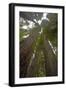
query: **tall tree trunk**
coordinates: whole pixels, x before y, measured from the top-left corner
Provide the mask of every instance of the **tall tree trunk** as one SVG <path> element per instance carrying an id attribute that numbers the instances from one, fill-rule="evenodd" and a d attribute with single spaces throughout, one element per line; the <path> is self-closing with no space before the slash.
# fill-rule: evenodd
<path id="1" fill-rule="evenodd" d="M 58 70 L 57 66 L 58 62 L 57 63 L 57 58 L 53 52 L 53 51 L 46 37 L 45 36 L 44 34 L 44 39 L 43 50 L 45 57 L 46 61 L 45 59 L 45 66 L 46 72 L 46 76 L 55 76 L 59 73 L 56 72 L 58 72 L 57 68 Z"/>
<path id="2" fill-rule="evenodd" d="M 32 56 L 33 51 L 32 46 L 36 39 L 38 35 L 37 32 L 34 32 L 27 38 L 26 39 L 21 45 L 21 41 L 20 44 L 20 77 L 26 77 L 27 73 L 27 69 L 29 65 L 31 56 Z"/>

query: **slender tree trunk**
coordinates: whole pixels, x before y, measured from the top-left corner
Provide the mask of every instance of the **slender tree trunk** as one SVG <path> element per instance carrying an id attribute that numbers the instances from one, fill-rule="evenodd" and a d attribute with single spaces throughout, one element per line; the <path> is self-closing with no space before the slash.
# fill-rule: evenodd
<path id="1" fill-rule="evenodd" d="M 45 59 L 45 66 L 46 72 L 46 76 L 56 76 L 57 74 L 57 67 L 58 61 L 57 63 L 57 58 L 53 52 L 53 51 L 46 37 L 44 35 L 44 45 L 43 43 L 44 47 L 43 45 L 43 50 L 45 57 L 46 61 Z"/>

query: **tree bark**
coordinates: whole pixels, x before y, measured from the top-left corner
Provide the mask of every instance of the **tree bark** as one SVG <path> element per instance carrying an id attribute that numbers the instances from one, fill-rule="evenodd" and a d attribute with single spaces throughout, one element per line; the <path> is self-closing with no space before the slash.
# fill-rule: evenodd
<path id="1" fill-rule="evenodd" d="M 31 56 L 32 56 L 33 51 L 32 46 L 36 39 L 38 35 L 36 32 L 34 32 L 27 38 L 26 39 L 21 45 L 21 41 L 20 44 L 20 77 L 26 77 L 27 73 L 27 69 L 29 65 Z"/>

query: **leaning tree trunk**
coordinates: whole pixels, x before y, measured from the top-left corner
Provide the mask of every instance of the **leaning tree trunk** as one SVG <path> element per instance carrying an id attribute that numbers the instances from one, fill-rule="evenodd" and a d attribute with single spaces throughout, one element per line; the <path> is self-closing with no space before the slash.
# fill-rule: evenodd
<path id="1" fill-rule="evenodd" d="M 45 36 L 44 34 L 44 41 L 43 46 L 43 50 L 45 57 L 46 61 L 45 59 L 45 66 L 46 72 L 46 76 L 56 76 L 57 74 L 57 68 L 58 70 L 57 66 L 58 62 L 57 63 L 57 58 L 53 52 L 53 51 L 46 37 Z"/>

